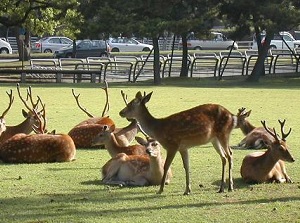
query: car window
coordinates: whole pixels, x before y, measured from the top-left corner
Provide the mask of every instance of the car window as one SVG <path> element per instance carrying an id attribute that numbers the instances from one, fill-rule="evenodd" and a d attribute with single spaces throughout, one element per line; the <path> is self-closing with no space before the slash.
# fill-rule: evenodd
<path id="1" fill-rule="evenodd" d="M 66 44 L 72 44 L 72 41 L 66 38 L 61 38 L 60 41 L 61 39 L 61 43 Z"/>
<path id="2" fill-rule="evenodd" d="M 287 35 L 283 35 L 284 40 L 287 41 L 293 41 L 291 37 Z"/>
<path id="3" fill-rule="evenodd" d="M 88 41 L 84 41 L 80 42 L 79 46 L 82 48 L 90 48 L 88 47 L 92 44 Z"/>
<path id="4" fill-rule="evenodd" d="M 60 44 L 60 39 L 58 38 L 51 38 L 51 40 L 50 38 L 48 42 L 51 43 Z"/>

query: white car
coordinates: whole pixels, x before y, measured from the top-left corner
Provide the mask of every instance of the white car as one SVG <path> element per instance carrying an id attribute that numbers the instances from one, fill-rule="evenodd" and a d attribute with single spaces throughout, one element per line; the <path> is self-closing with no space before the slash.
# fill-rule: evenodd
<path id="1" fill-rule="evenodd" d="M 63 47 L 65 47 L 70 45 L 74 42 L 72 40 L 66 37 L 57 36 L 54 36 L 50 37 L 45 37 L 34 43 L 32 48 L 32 52 L 51 53 L 53 53 Z"/>
<path id="2" fill-rule="evenodd" d="M 210 49 L 227 50 L 232 48 L 236 50 L 238 49 L 238 47 L 237 43 L 232 40 L 228 39 L 225 35 L 219 32 L 213 32 L 209 33 L 211 34 L 209 38 L 207 39 L 199 39 L 194 36 L 194 33 L 192 33 L 188 36 L 187 45 L 188 49 L 193 50 L 203 50 Z M 180 41 L 179 43 L 179 47 L 181 50 L 182 46 L 182 41 Z"/>
<path id="3" fill-rule="evenodd" d="M 298 48 L 300 45 L 300 40 L 295 40 L 295 38 L 288 32 L 280 32 L 278 36 L 278 34 L 275 34 L 273 39 L 271 40 L 270 45 L 270 49 L 288 49 L 288 48 L 287 45 L 291 48 L 291 49 Z M 257 44 L 255 36 L 255 34 L 253 38 L 252 49 L 258 49 Z M 265 33 L 263 33 L 261 34 L 262 44 L 264 44 L 265 38 Z M 288 44 L 286 45 L 282 39 L 283 37 L 284 41 Z"/>
<path id="4" fill-rule="evenodd" d="M 134 39 L 130 38 L 110 38 L 108 42 L 111 48 L 111 52 L 135 52 L 148 51 L 152 50 L 153 46 L 149 44 L 145 44 L 138 41 Z"/>
<path id="5" fill-rule="evenodd" d="M 0 54 L 12 54 L 12 49 L 10 43 L 5 40 L 6 39 L 0 38 Z"/>

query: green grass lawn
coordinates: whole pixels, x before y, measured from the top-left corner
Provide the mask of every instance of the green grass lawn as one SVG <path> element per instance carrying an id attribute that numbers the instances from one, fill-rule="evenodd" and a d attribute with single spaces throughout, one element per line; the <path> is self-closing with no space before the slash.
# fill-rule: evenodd
<path id="1" fill-rule="evenodd" d="M 287 171 L 294 182 L 293 184 L 268 184 L 248 185 L 242 182 L 239 170 L 243 157 L 252 151 L 235 150 L 233 172 L 235 189 L 233 192 L 217 193 L 221 177 L 221 161 L 211 144 L 190 148 L 190 164 L 192 191 L 190 196 L 183 196 L 185 185 L 185 175 L 179 153 L 175 158 L 172 165 L 173 177 L 161 195 L 157 195 L 158 186 L 131 188 L 108 187 L 100 183 L 100 168 L 109 158 L 107 150 L 77 149 L 76 161 L 68 163 L 34 164 L 0 164 L 0 211 L 0 222 L 149 222 L 300 222 L 300 150 L 299 146 L 300 124 L 300 79 L 271 78 L 262 80 L 256 85 L 238 81 L 217 81 L 204 79 L 164 79 L 162 86 L 154 86 L 149 83 L 113 83 L 109 85 L 110 105 L 109 114 L 118 127 L 127 126 L 128 122 L 117 114 L 125 106 L 120 93 L 122 88 L 132 100 L 137 91 L 154 92 L 147 108 L 156 117 L 162 117 L 203 103 L 219 103 L 235 114 L 240 106 L 252 110 L 249 120 L 258 127 L 261 120 L 266 120 L 266 124 L 279 130 L 278 119 L 286 119 L 286 128 L 292 127 L 292 132 L 287 139 L 288 144 L 296 162 L 287 164 Z M 80 98 L 82 105 L 95 115 L 101 115 L 105 100 L 104 90 L 100 90 L 101 84 L 32 84 L 33 94 L 40 96 L 46 105 L 48 121 L 48 130 L 56 129 L 58 133 L 66 133 L 75 125 L 88 117 L 77 108 L 71 92 L 72 87 L 81 94 Z M 14 125 L 23 120 L 21 113 L 22 104 L 19 99 L 14 84 L 0 84 L 0 113 L 6 108 L 8 100 L 5 91 L 12 88 L 15 96 L 15 101 L 6 118 L 8 125 Z M 235 129 L 231 137 L 231 145 L 238 143 L 243 137 L 241 130 Z M 24 96 L 27 84 L 20 86 Z"/>

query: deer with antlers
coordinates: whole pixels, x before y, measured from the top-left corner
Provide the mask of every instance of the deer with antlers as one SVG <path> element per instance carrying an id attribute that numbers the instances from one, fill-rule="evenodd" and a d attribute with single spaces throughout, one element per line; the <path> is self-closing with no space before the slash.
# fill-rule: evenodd
<path id="1" fill-rule="evenodd" d="M 119 112 L 120 116 L 131 119 L 136 119 L 140 125 L 141 129 L 152 138 L 156 139 L 167 151 L 166 161 L 164 165 L 164 172 L 158 193 L 162 193 L 164 188 L 167 173 L 174 158 L 177 152 L 181 154 L 186 177 L 186 188 L 184 194 L 186 195 L 190 193 L 191 189 L 190 185 L 189 160 L 188 148 L 199 145 L 203 145 L 209 142 L 211 142 L 217 152 L 220 156 L 222 161 L 222 173 L 221 184 L 219 192 L 224 192 L 225 182 L 225 170 L 226 164 L 228 161 L 229 171 L 229 191 L 233 190 L 232 168 L 233 162 L 231 149 L 229 146 L 229 139 L 232 129 L 239 127 L 239 118 L 220 105 L 214 104 L 204 104 L 169 116 L 164 118 L 156 118 L 151 114 L 145 104 L 150 100 L 152 93 L 142 95 L 141 92 L 137 92 L 135 98 L 131 101 L 126 103 L 126 107 Z M 124 99 L 125 100 L 124 92 L 121 92 Z"/>
<path id="2" fill-rule="evenodd" d="M 115 135 L 112 130 L 109 129 L 109 126 L 103 126 L 103 130 L 95 137 L 92 143 L 92 145 L 104 145 L 111 157 L 115 157 L 116 155 L 120 153 L 124 153 L 127 155 L 147 155 L 145 147 L 142 145 L 136 145 L 120 146 L 116 136 Z"/>
<path id="3" fill-rule="evenodd" d="M 101 117 L 96 117 L 89 112 L 85 108 L 80 105 L 79 98 L 80 94 L 76 95 L 74 89 L 72 89 L 72 93 L 76 101 L 77 105 L 83 112 L 89 116 L 89 119 L 83 121 L 78 124 L 70 130 L 68 134 L 72 137 L 77 148 L 88 148 L 93 147 L 92 143 L 97 134 L 103 130 L 103 126 L 108 126 L 110 130 L 112 130 L 119 145 L 122 146 L 127 146 L 133 141 L 135 136 L 139 130 L 138 125 L 136 121 L 132 121 L 129 125 L 122 128 L 116 128 L 113 120 L 106 115 L 109 110 L 108 84 L 105 80 L 105 87 L 101 89 L 105 90 L 106 98 L 106 102 Z"/>
<path id="4" fill-rule="evenodd" d="M 265 142 L 268 147 L 267 151 L 263 152 L 255 152 L 248 155 L 243 159 L 240 171 L 241 175 L 245 182 L 249 183 L 253 183 L 274 182 L 280 183 L 284 182 L 291 183 L 291 178 L 287 174 L 285 166 L 285 161 L 289 162 L 293 162 L 295 161 L 291 154 L 290 154 L 286 139 L 291 132 L 291 127 L 288 133 L 284 133 L 285 120 L 283 121 L 278 120 L 280 124 L 281 128 L 281 133 L 282 135 L 281 140 L 277 134 L 274 127 L 272 132 L 266 125 L 265 121 L 261 122 L 264 128 L 272 138 L 265 138 Z"/>
<path id="5" fill-rule="evenodd" d="M 29 86 L 27 90 L 27 100 L 25 100 L 22 96 L 20 90 L 20 86 L 21 85 L 17 84 L 17 89 L 19 97 L 24 105 L 28 110 L 28 112 L 27 112 L 23 109 L 22 108 L 22 113 L 25 118 L 25 120 L 19 124 L 14 126 L 7 126 L 6 130 L 0 137 L 0 144 L 16 134 L 20 133 L 29 134 L 31 133 L 33 129 L 32 129 L 35 124 L 36 126 L 39 122 L 38 118 L 37 118 L 35 114 L 40 115 L 42 111 L 35 112 L 32 110 L 36 110 L 39 102 L 39 98 L 35 104 L 33 101 L 32 90 Z M 28 99 L 31 103 L 31 106 L 27 105 L 27 101 Z"/>
<path id="6" fill-rule="evenodd" d="M 124 153 L 120 153 L 108 161 L 102 168 L 102 183 L 110 185 L 129 186 L 141 186 L 160 185 L 164 172 L 164 161 L 161 156 L 161 152 L 160 145 L 157 141 L 149 138 L 146 140 L 140 137 L 136 137 L 136 139 L 144 148 L 148 155 L 128 155 Z M 166 184 L 169 183 L 172 176 L 171 170 L 169 170 L 167 174 L 166 180 Z"/>
<path id="7" fill-rule="evenodd" d="M 6 92 L 9 98 L 9 103 L 7 108 L 3 112 L 1 116 L 0 117 L 0 139 L 3 134 L 7 129 L 5 118 L 5 116 L 8 112 L 10 110 L 12 103 L 13 105 L 14 97 L 12 93 L 12 91 L 11 89 L 9 94 L 9 92 Z M 1 144 L 1 139 L 0 142 Z"/>
<path id="8" fill-rule="evenodd" d="M 266 130 L 263 126 L 256 127 L 249 122 L 246 118 L 251 114 L 251 110 L 247 112 L 246 113 L 246 108 L 243 107 L 238 110 L 238 116 L 245 117 L 241 120 L 240 124 L 240 128 L 245 136 L 236 146 L 232 146 L 233 149 L 262 149 L 267 147 L 266 143 L 265 142 L 267 138 L 270 142 L 272 139 L 272 137 Z M 273 131 L 272 129 L 268 129 L 269 131 Z"/>
<path id="9" fill-rule="evenodd" d="M 37 134 L 28 135 L 23 133 L 16 134 L 4 142 L 0 147 L 0 158 L 3 162 L 12 163 L 31 163 L 54 162 L 64 162 L 71 161 L 75 159 L 76 149 L 75 145 L 71 137 L 65 134 L 47 134 L 46 128 L 45 105 L 42 104 L 43 108 L 43 113 L 41 118 L 34 109 L 33 111 L 37 117 L 39 121 L 39 126 L 34 125 L 33 129 Z"/>

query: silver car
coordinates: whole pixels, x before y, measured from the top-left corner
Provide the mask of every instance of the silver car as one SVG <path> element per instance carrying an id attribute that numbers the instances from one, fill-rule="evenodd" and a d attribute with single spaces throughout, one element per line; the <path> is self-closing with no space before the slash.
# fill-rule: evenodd
<path id="1" fill-rule="evenodd" d="M 12 49 L 10 43 L 5 40 L 7 39 L 1 38 L 0 39 L 0 54 L 12 54 Z"/>
<path id="2" fill-rule="evenodd" d="M 149 44 L 145 44 L 138 41 L 134 39 L 130 38 L 110 38 L 108 42 L 110 47 L 111 47 L 111 52 L 133 52 L 150 51 L 153 47 L 153 46 Z"/>
<path id="3" fill-rule="evenodd" d="M 32 50 L 32 52 L 51 53 L 53 53 L 63 47 L 65 47 L 70 45 L 74 42 L 72 40 L 66 37 L 56 36 L 52 36 L 54 37 L 45 37 L 34 43 L 31 50 Z"/>

